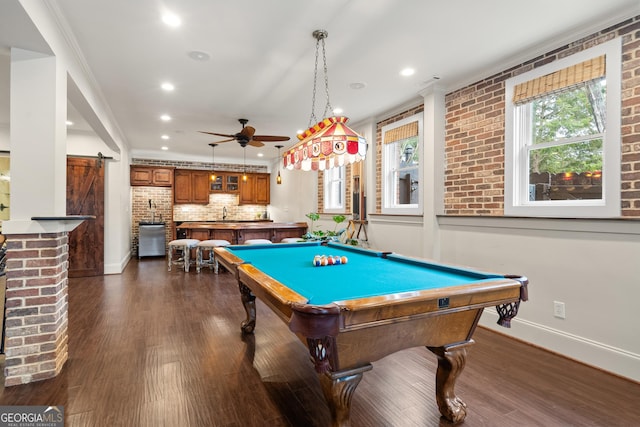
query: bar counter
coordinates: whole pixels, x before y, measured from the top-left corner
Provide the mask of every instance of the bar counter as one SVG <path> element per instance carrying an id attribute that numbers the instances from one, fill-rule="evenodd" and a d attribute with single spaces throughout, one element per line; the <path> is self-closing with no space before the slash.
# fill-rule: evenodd
<path id="1" fill-rule="evenodd" d="M 292 237 L 300 237 L 307 232 L 308 224 L 305 222 L 293 222 L 281 223 L 264 221 L 250 222 L 196 222 L 184 222 L 176 226 L 177 234 L 182 237 L 201 240 L 226 240 L 233 244 L 243 244 L 246 240 L 255 239 L 266 239 L 278 244 L 282 239 Z"/>

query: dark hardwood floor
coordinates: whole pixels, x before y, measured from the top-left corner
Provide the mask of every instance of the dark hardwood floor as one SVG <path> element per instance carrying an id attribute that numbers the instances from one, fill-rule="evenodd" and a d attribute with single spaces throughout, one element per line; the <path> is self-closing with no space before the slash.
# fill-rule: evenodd
<path id="1" fill-rule="evenodd" d="M 69 280 L 69 361 L 56 379 L 0 390 L 0 405 L 64 405 L 67 426 L 222 426 L 233 427 L 260 426 L 327 426 L 331 418 L 306 349 L 271 310 L 258 302 L 258 324 L 254 336 L 241 336 L 239 324 L 244 317 L 238 289 L 229 273 L 214 274 L 210 271 L 184 273 L 179 267 L 168 273 L 163 259 L 132 260 L 122 275 Z M 469 351 L 466 366 L 458 380 L 456 390 L 469 408 L 464 426 L 640 426 L 640 384 L 612 376 L 481 328 L 475 334 L 476 343 Z M 352 400 L 352 426 L 442 426 L 450 424 L 440 419 L 435 400 L 435 356 L 422 347 L 396 353 L 373 364 L 373 370 L 366 373 Z"/>

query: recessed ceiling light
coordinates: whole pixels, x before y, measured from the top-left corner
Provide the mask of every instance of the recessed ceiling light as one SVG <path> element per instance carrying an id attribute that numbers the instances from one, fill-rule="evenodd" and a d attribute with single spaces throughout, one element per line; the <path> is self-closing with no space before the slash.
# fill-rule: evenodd
<path id="1" fill-rule="evenodd" d="M 208 53 L 200 51 L 189 51 L 187 55 L 192 59 L 198 61 L 207 61 L 210 59 L 210 55 Z"/>
<path id="2" fill-rule="evenodd" d="M 304 131 L 300 129 L 295 132 L 299 135 L 303 133 Z"/>
<path id="3" fill-rule="evenodd" d="M 72 126 L 74 123 L 72 121 L 68 120 L 66 122 L 67 127 L 68 126 Z"/>
<path id="4" fill-rule="evenodd" d="M 167 25 L 174 28 L 179 27 L 181 24 L 181 20 L 179 16 L 170 12 L 166 12 L 162 17 L 162 21 Z"/>
<path id="5" fill-rule="evenodd" d="M 176 88 L 175 87 L 172 83 L 168 82 L 165 82 L 161 84 L 161 88 L 166 91 L 172 91 Z"/>
<path id="6" fill-rule="evenodd" d="M 166 150 L 170 149 L 166 146 L 162 146 L 161 149 L 166 151 Z"/>
<path id="7" fill-rule="evenodd" d="M 264 155 L 264 154 L 260 152 L 260 153 L 257 154 L 258 157 L 263 157 Z"/>
<path id="8" fill-rule="evenodd" d="M 410 76 L 414 74 L 415 72 L 416 71 L 412 68 L 405 68 L 399 73 L 403 76 Z"/>
<path id="9" fill-rule="evenodd" d="M 362 89 L 366 87 L 366 83 L 362 82 L 356 82 L 349 84 L 349 86 L 352 89 L 357 90 Z"/>
<path id="10" fill-rule="evenodd" d="M 166 140 L 170 139 L 170 138 L 169 136 L 165 134 L 166 135 L 162 135 L 161 138 L 161 139 Z"/>
<path id="11" fill-rule="evenodd" d="M 161 116 L 160 115 L 160 119 L 163 121 L 169 121 L 171 120 L 171 116 L 170 116 L 166 114 L 165 114 Z"/>
<path id="12" fill-rule="evenodd" d="M 342 114 L 344 112 L 343 109 L 339 108 L 334 108 L 333 111 L 334 114 Z"/>

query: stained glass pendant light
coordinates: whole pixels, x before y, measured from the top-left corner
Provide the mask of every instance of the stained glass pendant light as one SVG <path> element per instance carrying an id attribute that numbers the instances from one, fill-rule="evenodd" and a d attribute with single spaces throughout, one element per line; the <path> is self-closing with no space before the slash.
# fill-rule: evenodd
<path id="1" fill-rule="evenodd" d="M 300 141 L 284 153 L 283 160 L 284 166 L 288 169 L 300 169 L 305 171 L 314 170 L 323 170 L 362 160 L 364 160 L 367 148 L 366 139 L 347 126 L 348 117 L 339 116 L 328 116 L 329 113 L 333 114 L 329 96 L 328 78 L 325 45 L 325 39 L 329 36 L 325 30 L 315 30 L 312 34 L 316 41 L 314 80 L 311 114 L 307 130 L 298 136 Z M 322 120 L 317 121 L 315 114 L 315 103 L 318 69 L 318 59 L 320 47 L 322 45 L 323 68 L 325 83 L 326 102 Z"/>

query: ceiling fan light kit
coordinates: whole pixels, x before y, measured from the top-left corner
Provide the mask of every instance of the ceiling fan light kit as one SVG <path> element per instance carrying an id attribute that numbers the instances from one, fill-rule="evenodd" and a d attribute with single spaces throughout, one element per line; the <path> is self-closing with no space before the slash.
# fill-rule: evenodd
<path id="1" fill-rule="evenodd" d="M 367 146 L 365 138 L 345 125 L 349 118 L 341 116 L 335 116 L 327 117 L 328 113 L 332 111 L 329 94 L 327 66 L 324 40 L 329 36 L 326 30 L 316 30 L 312 34 L 316 41 L 314 80 L 311 114 L 308 129 L 297 137 L 301 140 L 285 152 L 283 159 L 284 166 L 288 169 L 298 169 L 306 171 L 324 170 L 360 161 L 365 158 Z M 317 82 L 319 49 L 322 44 L 323 67 L 325 83 L 326 103 L 322 120 L 318 122 L 315 116 L 315 102 Z"/>

